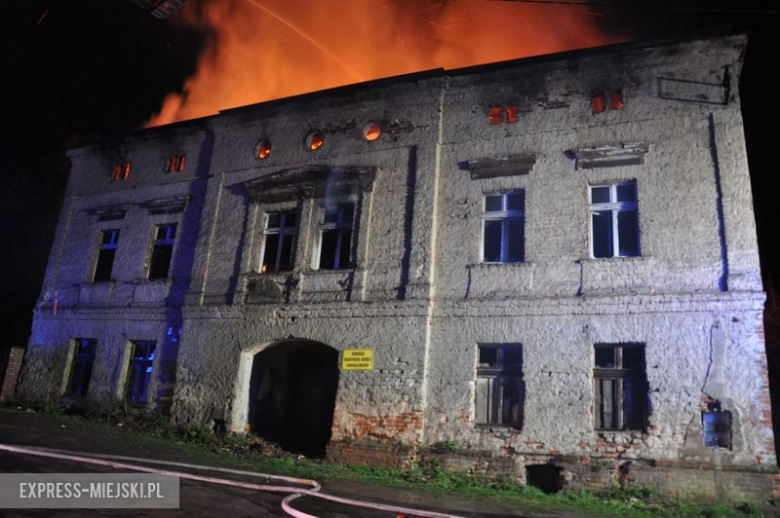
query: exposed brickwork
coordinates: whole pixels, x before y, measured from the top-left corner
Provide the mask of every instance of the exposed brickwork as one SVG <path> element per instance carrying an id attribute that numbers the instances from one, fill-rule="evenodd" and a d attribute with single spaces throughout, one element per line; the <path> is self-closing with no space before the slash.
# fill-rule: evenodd
<path id="1" fill-rule="evenodd" d="M 0 378 L 2 378 L 2 387 L 0 387 L 0 401 L 4 401 L 10 399 L 14 396 L 16 387 L 21 369 L 23 361 L 25 349 L 21 347 L 15 347 L 11 346 L 9 354 L 8 362 L 5 373 L 0 373 Z"/>

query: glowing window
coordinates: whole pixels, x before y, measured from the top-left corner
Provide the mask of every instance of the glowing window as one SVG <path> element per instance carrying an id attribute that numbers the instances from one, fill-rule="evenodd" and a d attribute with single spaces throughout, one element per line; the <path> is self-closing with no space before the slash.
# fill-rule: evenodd
<path id="1" fill-rule="evenodd" d="M 624 106 L 622 92 L 614 92 L 609 94 L 609 109 L 621 110 Z"/>
<path id="2" fill-rule="evenodd" d="M 288 271 L 293 269 L 293 261 L 294 243 L 296 231 L 296 209 L 287 211 L 268 213 L 266 217 L 263 241 L 262 261 L 260 269 L 261 273 Z"/>
<path id="3" fill-rule="evenodd" d="M 517 123 L 519 120 L 519 109 L 517 105 L 506 105 L 506 123 Z"/>
<path id="4" fill-rule="evenodd" d="M 255 154 L 256 158 L 263 160 L 267 158 L 271 154 L 272 150 L 272 146 L 270 140 L 261 140 L 257 145 L 255 149 Z"/>
<path id="5" fill-rule="evenodd" d="M 169 159 L 166 166 L 165 171 L 170 173 L 175 171 L 182 172 L 185 170 L 186 159 L 186 155 L 172 155 Z"/>
<path id="6" fill-rule="evenodd" d="M 372 141 L 376 140 L 380 137 L 381 133 L 381 128 L 379 124 L 375 123 L 371 123 L 365 127 L 363 132 L 364 138 L 368 141 Z"/>
<path id="7" fill-rule="evenodd" d="M 488 109 L 488 120 L 489 124 L 493 125 L 497 125 L 501 123 L 503 118 L 503 106 L 490 106 Z"/>
<path id="8" fill-rule="evenodd" d="M 147 403 L 149 398 L 148 391 L 150 381 L 152 376 L 156 345 L 154 341 L 140 341 L 132 343 L 132 354 L 129 362 L 127 378 L 127 391 L 126 395 L 128 403 L 143 404 Z"/>
<path id="9" fill-rule="evenodd" d="M 518 344 L 479 344 L 478 349 L 478 358 L 475 401 L 475 422 L 479 424 L 504 425 L 518 428 L 522 427 L 524 411 L 524 385 L 522 371 L 522 346 Z"/>
<path id="10" fill-rule="evenodd" d="M 591 258 L 632 257 L 640 255 L 638 214 L 636 187 L 635 181 L 590 186 Z"/>
<path id="11" fill-rule="evenodd" d="M 100 234 L 100 244 L 93 274 L 93 282 L 104 282 L 112 280 L 112 272 L 116 251 L 118 247 L 118 243 L 119 229 L 104 230 Z"/>
<path id="12" fill-rule="evenodd" d="M 524 261 L 524 225 L 525 221 L 524 204 L 524 190 L 493 194 L 484 196 L 483 229 L 483 239 L 482 262 L 487 263 L 511 263 Z"/>
<path id="13" fill-rule="evenodd" d="M 604 94 L 599 93 L 592 96 L 591 101 L 591 105 L 592 113 L 596 114 L 604 112 L 606 109 L 605 99 Z"/>
<path id="14" fill-rule="evenodd" d="M 318 131 L 316 131 L 309 134 L 306 139 L 306 148 L 312 151 L 317 150 L 322 147 L 325 141 L 325 137 L 324 134 Z"/>
<path id="15" fill-rule="evenodd" d="M 128 180 L 131 169 L 131 165 L 129 162 L 124 164 L 119 164 L 115 166 L 112 175 L 112 180 L 115 181 Z"/>

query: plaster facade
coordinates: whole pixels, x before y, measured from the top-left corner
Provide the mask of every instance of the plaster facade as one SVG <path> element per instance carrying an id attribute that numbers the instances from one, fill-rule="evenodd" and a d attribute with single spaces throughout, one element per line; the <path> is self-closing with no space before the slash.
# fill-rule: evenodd
<path id="1" fill-rule="evenodd" d="M 695 486 L 704 494 L 771 493 L 776 468 L 762 324 L 763 302 L 752 201 L 737 87 L 746 38 L 740 35 L 580 51 L 460 70 L 415 74 L 224 111 L 216 116 L 158 128 L 71 151 L 72 172 L 17 392 L 25 397 L 54 400 L 73 393 L 72 378 L 80 338 L 97 342 L 84 402 L 97 405 L 125 404 L 135 342 L 155 342 L 145 407 L 170 411 L 176 422 L 211 426 L 215 421 L 238 433 L 253 428 L 253 407 L 266 389 L 252 386 L 259 355 L 291 343 L 277 375 L 294 376 L 293 351 L 312 345 L 331 350 L 372 349 L 374 370 L 338 371 L 326 450 L 337 461 L 406 465 L 439 443 L 457 446 L 443 461 L 452 469 L 506 473 L 525 481 L 531 465 L 559 465 L 563 485 L 653 480 L 652 469 L 705 470 L 718 466 L 762 482 L 741 490 L 736 483 Z M 643 350 L 644 426 L 596 426 L 595 347 L 628 343 Z M 594 259 L 593 185 L 632 184 L 638 221 L 636 250 Z M 519 406 L 523 418 L 485 424 L 478 419 L 480 346 L 512 343 L 521 356 L 522 396 L 491 396 L 491 404 Z M 486 261 L 486 197 L 523 192 L 521 260 Z M 323 213 L 342 202 L 353 204 L 348 268 L 321 269 Z M 291 271 L 261 271 L 268 230 L 265 215 L 291 211 L 295 218 Z M 161 279 L 148 279 L 158 227 L 176 224 L 169 274 Z M 729 413 L 728 445 L 705 446 L 703 411 Z M 119 229 L 110 281 L 94 282 L 102 235 Z M 275 380 L 292 390 L 284 396 L 305 406 L 314 395 L 296 387 L 307 383 Z M 183 171 L 164 172 L 170 158 L 187 156 Z M 325 144 L 311 151 L 305 136 L 321 131 Z M 609 463 L 606 476 L 581 468 L 602 460 Z M 379 124 L 381 136 L 371 142 L 364 137 L 369 124 Z M 112 179 L 112 170 L 131 163 L 127 179 Z M 264 160 L 256 153 L 263 143 L 273 146 Z"/>

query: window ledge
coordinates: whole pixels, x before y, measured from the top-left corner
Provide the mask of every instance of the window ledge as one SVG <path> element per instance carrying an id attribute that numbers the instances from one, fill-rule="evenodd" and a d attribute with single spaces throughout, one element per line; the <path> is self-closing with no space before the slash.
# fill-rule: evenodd
<path id="1" fill-rule="evenodd" d="M 150 284 L 171 284 L 174 280 L 170 278 L 166 278 L 164 279 L 136 279 L 132 282 L 137 285 Z"/>
<path id="2" fill-rule="evenodd" d="M 88 287 L 95 286 L 112 286 L 117 284 L 119 283 L 115 280 L 111 280 L 107 281 L 86 281 L 80 284 L 82 286 Z"/>
<path id="3" fill-rule="evenodd" d="M 614 264 L 630 262 L 638 262 L 649 261 L 652 259 L 650 256 L 642 255 L 637 256 L 623 257 L 597 258 L 591 258 L 593 257 L 583 258 L 579 259 L 578 262 L 586 264 L 597 264 L 601 263 L 608 264 Z"/>
<path id="4" fill-rule="evenodd" d="M 321 275 L 325 276 L 330 275 L 342 275 L 356 272 L 356 268 L 352 268 L 339 269 L 335 270 L 325 269 L 309 270 L 304 272 L 306 276 L 317 275 Z"/>
<path id="5" fill-rule="evenodd" d="M 510 430 L 520 434 L 523 430 L 515 425 L 509 424 L 499 424 L 479 423 L 475 423 L 475 428 L 482 430 L 486 430 L 497 429 L 503 431 Z"/>
<path id="6" fill-rule="evenodd" d="M 465 267 L 468 269 L 499 269 L 506 268 L 504 269 L 519 268 L 519 269 L 526 268 L 531 268 L 536 267 L 536 263 L 530 262 L 511 262 L 509 263 L 480 263 L 470 264 Z"/>

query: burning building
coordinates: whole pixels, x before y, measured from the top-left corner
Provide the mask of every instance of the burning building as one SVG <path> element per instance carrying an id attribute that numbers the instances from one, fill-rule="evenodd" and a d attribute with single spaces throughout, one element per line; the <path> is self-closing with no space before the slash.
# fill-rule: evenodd
<path id="1" fill-rule="evenodd" d="M 214 116 L 142 131 L 124 138 L 71 150 L 72 172 L 17 392 L 24 397 L 168 412 L 176 422 L 261 434 L 293 450 L 342 462 L 404 466 L 421 457 L 440 456 L 445 468 L 500 474 L 551 487 L 593 487 L 635 482 L 682 494 L 770 497 L 776 469 L 762 325 L 763 294 L 737 84 L 747 37 L 739 35 L 645 44 L 625 44 L 450 71 L 438 70 L 369 82 L 220 112 Z"/>

